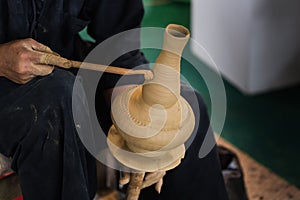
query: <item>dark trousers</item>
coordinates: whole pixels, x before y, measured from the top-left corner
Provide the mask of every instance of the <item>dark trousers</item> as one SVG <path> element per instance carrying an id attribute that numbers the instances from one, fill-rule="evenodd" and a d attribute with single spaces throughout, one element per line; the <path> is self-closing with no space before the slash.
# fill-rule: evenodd
<path id="1" fill-rule="evenodd" d="M 72 115 L 72 101 L 76 103 L 77 109 L 81 110 L 83 118 L 88 118 L 88 108 L 86 108 L 84 90 L 81 95 L 76 95 L 72 100 L 72 92 L 74 80 L 74 75 L 63 70 L 56 69 L 53 73 L 45 77 L 38 77 L 24 85 L 18 85 L 4 78 L 0 77 L 0 152 L 7 156 L 13 157 L 12 167 L 19 175 L 22 192 L 25 200 L 37 200 L 41 199 L 48 200 L 85 200 L 92 199 L 95 193 L 96 185 L 96 167 L 95 160 L 87 151 L 78 137 Z M 207 131 L 209 127 L 209 120 L 205 105 L 199 94 L 195 93 L 199 104 L 191 106 L 195 108 L 199 106 L 201 114 L 197 118 L 198 128 L 182 162 L 178 167 L 167 172 L 161 194 L 157 194 L 152 187 L 144 189 L 141 194 L 141 199 L 188 200 L 228 200 L 224 184 L 217 153 L 215 148 L 204 158 L 200 159 L 198 155 L 200 147 L 206 134 L 213 136 L 211 131 Z M 182 94 L 189 102 L 190 94 L 193 90 L 183 87 Z M 98 119 L 110 118 L 109 112 L 97 112 L 102 116 Z M 105 120 L 106 126 L 110 127 L 110 120 Z"/>

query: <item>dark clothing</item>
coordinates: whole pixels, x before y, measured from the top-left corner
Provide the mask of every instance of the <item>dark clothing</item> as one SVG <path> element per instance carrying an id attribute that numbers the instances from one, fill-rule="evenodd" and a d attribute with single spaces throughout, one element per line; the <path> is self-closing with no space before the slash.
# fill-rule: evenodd
<path id="1" fill-rule="evenodd" d="M 24 1 L 18 0 L 0 0 L 0 44 L 18 39 L 32 38 L 48 46 L 62 56 L 70 59 L 83 60 L 89 51 L 96 45 L 100 43 L 104 40 L 120 32 L 139 27 L 144 13 L 142 1 L 138 0 L 131 1 L 117 0 L 44 0 L 43 4 L 35 4 L 35 0 L 28 0 Z M 137 65 L 147 62 L 140 51 L 134 51 L 127 56 L 125 55 L 121 58 L 115 61 L 112 65 L 122 67 L 131 68 L 135 67 L 132 62 L 138 56 L 142 62 Z M 88 26 L 87 31 L 95 40 L 95 45 L 91 46 L 82 41 L 78 33 L 86 27 Z M 110 75 L 106 75 L 100 86 L 107 88 L 113 87 L 118 80 L 118 76 Z"/>
<path id="2" fill-rule="evenodd" d="M 181 94 L 188 102 L 191 106 L 195 114 L 196 121 L 195 130 L 186 144 L 191 144 L 187 150 L 184 158 L 178 167 L 167 172 L 167 173 L 163 180 L 163 186 L 159 197 L 152 186 L 143 190 L 139 199 L 154 200 L 152 199 L 165 200 L 228 200 L 225 188 L 218 158 L 216 146 L 210 151 L 208 155 L 201 159 L 199 157 L 199 152 L 205 137 L 208 135 L 212 141 L 214 136 L 209 124 L 209 118 L 206 106 L 202 98 L 199 93 L 186 85 L 181 85 Z M 196 99 L 194 98 L 194 94 L 196 95 Z"/>
<path id="3" fill-rule="evenodd" d="M 34 200 L 38 199 L 53 200 L 61 199 L 66 200 L 72 199 L 77 200 L 91 199 L 94 194 L 96 185 L 95 162 L 85 150 L 77 135 L 72 116 L 71 96 L 74 78 L 73 74 L 57 68 L 51 75 L 34 79 L 26 85 L 17 85 L 4 78 L 0 78 L 0 85 L 6 87 L 6 95 L 1 94 L 0 103 L 1 107 L 0 118 L 1 125 L 0 134 L 0 152 L 8 156 L 13 156 L 13 169 L 17 171 L 20 178 L 22 190 L 25 200 Z M 191 99 L 195 91 L 184 86 L 181 93 L 196 111 L 199 105 L 201 113 L 196 113 L 197 128 L 193 134 L 194 139 L 180 165 L 176 168 L 167 172 L 165 177 L 161 195 L 158 196 L 153 187 L 142 189 L 141 199 L 145 200 L 162 199 L 167 200 L 171 199 L 180 200 L 184 199 L 195 200 L 201 199 L 206 200 L 227 200 L 219 162 L 215 148 L 203 159 L 198 158 L 199 149 L 207 132 L 213 138 L 212 132 L 207 130 L 209 126 L 209 120 L 206 107 L 202 99 L 197 92 L 197 102 Z M 77 95 L 78 99 L 73 99 L 74 103 L 82 112 L 82 119 L 88 118 L 87 107 L 85 103 L 83 90 L 81 95 Z M 109 112 L 104 108 L 100 110 L 101 118 L 110 118 Z M 105 104 L 104 99 L 99 98 L 101 105 Z M 104 124 L 106 128 L 111 124 Z M 110 123 L 109 119 L 104 123 Z"/>
<path id="4" fill-rule="evenodd" d="M 96 182 L 95 159 L 86 150 L 78 136 L 73 119 L 72 110 L 72 101 L 82 113 L 82 119 L 89 119 L 89 115 L 84 92 L 79 90 L 79 94 L 72 98 L 74 75 L 64 70 L 55 69 L 53 73 L 45 77 L 38 77 L 24 85 L 18 85 L 0 76 L 0 152 L 7 156 L 13 156 L 12 168 L 19 174 L 21 187 L 25 200 L 36 200 L 40 199 L 49 200 L 83 200 L 92 199 L 95 193 Z M 91 47 L 86 46 L 78 36 L 78 32 L 88 25 L 88 32 L 96 41 L 95 45 L 115 34 L 128 29 L 139 27 L 143 14 L 142 1 L 106 0 L 60 0 L 55 1 L 45 0 L 42 6 L 34 5 L 36 1 L 6 0 L 0 0 L 0 43 L 23 38 L 31 37 L 45 44 L 65 57 L 73 59 L 83 59 Z M 220 200 L 227 200 L 226 192 L 215 147 L 203 160 L 198 158 L 199 149 L 201 145 L 209 127 L 209 120 L 205 104 L 197 92 L 198 104 L 190 102 L 195 110 L 199 105 L 201 113 L 196 114 L 199 128 L 194 131 L 195 138 L 187 151 L 184 159 L 178 167 L 169 171 L 165 177 L 161 195 L 157 194 L 152 187 L 143 190 L 140 199 L 147 200 L 159 199 Z M 130 68 L 147 62 L 140 51 L 134 51 L 115 61 L 115 65 Z M 102 119 L 110 119 L 109 110 L 105 105 L 104 99 L 98 94 L 96 107 L 101 121 L 105 127 L 109 127 L 110 120 L 103 121 Z M 105 88 L 113 86 L 118 77 L 114 76 L 106 76 L 102 81 L 101 85 Z M 189 101 L 193 90 L 183 87 L 182 94 Z M 212 131 L 207 132 L 213 137 Z"/>
<path id="5" fill-rule="evenodd" d="M 90 199 L 94 196 L 96 185 L 96 170 L 95 160 L 87 153 L 78 136 L 73 122 L 72 107 L 72 95 L 74 75 L 68 72 L 58 69 L 48 76 L 36 78 L 27 84 L 23 85 L 18 85 L 11 82 L 4 78 L 0 78 L 0 85 L 5 87 L 6 95 L 1 94 L 0 101 L 0 152 L 7 156 L 13 156 L 12 168 L 16 171 L 19 176 L 22 192 L 25 200 L 33 200 L 44 199 L 55 200 L 62 199 L 67 200 L 72 199 L 85 200 Z M 82 91 L 81 96 L 77 95 L 73 101 L 81 109 L 82 117 L 87 119 L 86 105 L 84 105 L 84 92 Z"/>
<path id="6" fill-rule="evenodd" d="M 42 6 L 34 6 L 35 1 L 29 0 L 25 1 L 17 0 L 0 0 L 0 11 L 1 15 L 0 22 L 0 44 L 13 40 L 18 39 L 31 37 L 53 49 L 63 56 L 69 58 L 74 58 L 78 59 L 79 50 L 75 48 L 79 40 L 78 32 L 88 25 L 88 33 L 99 43 L 111 36 L 120 32 L 133 28 L 139 27 L 144 13 L 142 1 L 106 0 L 45 0 Z M 32 15 L 36 16 L 38 11 L 40 12 L 40 16 L 35 18 L 32 22 Z"/>

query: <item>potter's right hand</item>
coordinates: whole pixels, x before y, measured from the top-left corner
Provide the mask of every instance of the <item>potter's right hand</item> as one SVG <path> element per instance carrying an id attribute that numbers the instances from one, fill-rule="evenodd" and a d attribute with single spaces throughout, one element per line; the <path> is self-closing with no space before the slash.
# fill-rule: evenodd
<path id="1" fill-rule="evenodd" d="M 30 39 L 25 39 L 13 41 L 4 44 L 0 44 L 0 75 L 5 77 L 16 83 L 22 84 L 26 83 L 32 79 L 37 76 L 44 76 L 50 74 L 53 70 L 54 67 L 47 64 L 42 62 L 44 61 L 48 54 L 59 55 L 54 52 L 48 47 L 34 40 L 29 38 Z"/>

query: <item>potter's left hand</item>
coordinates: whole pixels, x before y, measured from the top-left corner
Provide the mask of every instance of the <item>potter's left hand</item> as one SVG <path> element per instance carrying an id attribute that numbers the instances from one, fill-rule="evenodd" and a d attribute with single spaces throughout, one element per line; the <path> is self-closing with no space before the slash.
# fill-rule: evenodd
<path id="1" fill-rule="evenodd" d="M 160 193 L 162 185 L 163 185 L 163 178 L 166 173 L 165 171 L 157 171 L 155 172 L 150 172 L 146 173 L 141 189 L 148 187 L 154 184 L 155 184 L 155 188 L 158 193 Z M 120 184 L 123 185 L 128 184 L 130 181 L 130 173 L 124 172 L 122 172 L 121 177 L 119 181 Z"/>

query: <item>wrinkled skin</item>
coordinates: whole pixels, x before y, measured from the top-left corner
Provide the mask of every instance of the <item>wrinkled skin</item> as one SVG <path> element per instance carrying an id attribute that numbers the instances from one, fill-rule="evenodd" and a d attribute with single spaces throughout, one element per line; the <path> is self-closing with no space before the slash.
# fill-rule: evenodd
<path id="1" fill-rule="evenodd" d="M 163 182 L 163 178 L 166 173 L 165 171 L 158 171 L 156 172 L 146 173 L 142 185 L 140 189 L 142 189 L 150 186 L 154 184 L 155 184 L 155 188 L 158 193 L 160 193 Z M 121 177 L 119 181 L 120 184 L 123 185 L 128 184 L 130 181 L 130 173 L 123 172 Z"/>
<path id="2" fill-rule="evenodd" d="M 45 76 L 49 74 L 53 71 L 54 68 L 55 67 L 48 62 L 50 56 L 58 56 L 58 54 L 54 52 L 48 47 L 30 38 L 24 39 L 12 41 L 4 44 L 0 44 L 0 76 L 3 76 L 16 83 L 20 84 L 24 84 L 28 82 L 34 78 L 38 76 Z"/>

